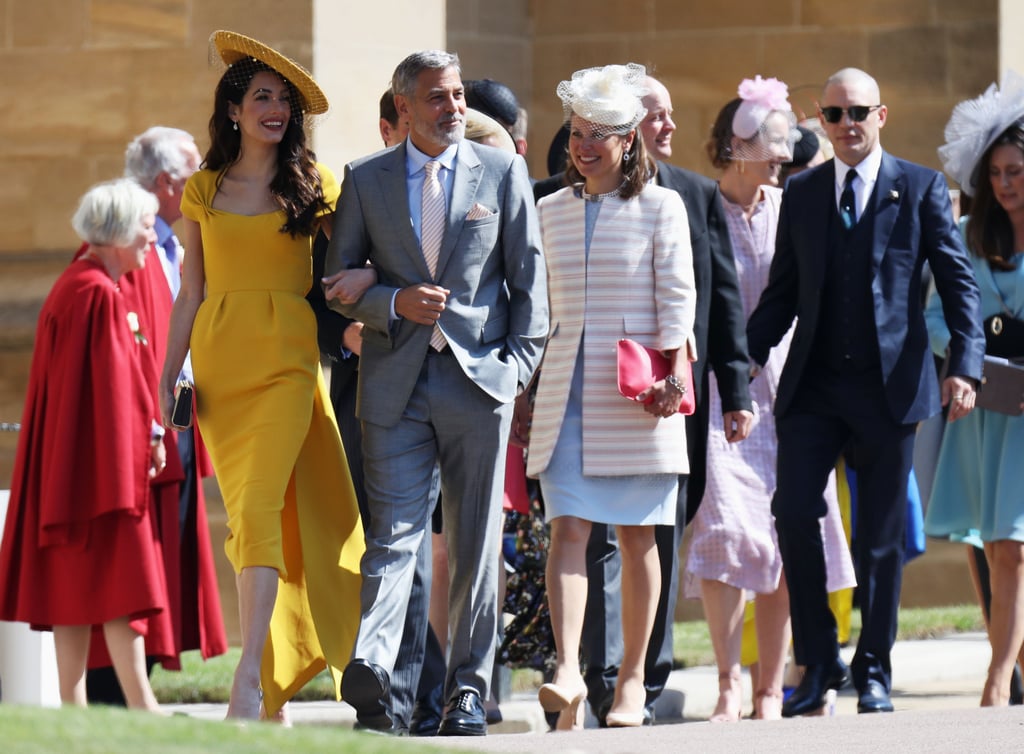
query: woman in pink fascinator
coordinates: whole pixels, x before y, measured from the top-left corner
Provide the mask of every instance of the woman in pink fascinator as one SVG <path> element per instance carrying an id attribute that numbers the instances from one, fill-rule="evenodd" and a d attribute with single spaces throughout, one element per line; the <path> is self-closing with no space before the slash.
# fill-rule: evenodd
<path id="1" fill-rule="evenodd" d="M 706 491 L 691 525 L 692 537 L 684 582 L 684 595 L 702 599 L 719 671 L 719 696 L 711 722 L 739 721 L 742 703 L 741 651 L 746 601 L 754 599 L 757 658 L 751 671 L 755 719 L 781 718 L 783 673 L 790 638 L 789 601 L 771 508 L 776 479 L 776 438 L 773 414 L 775 394 L 792 335 L 791 330 L 774 350 L 760 374 L 750 384 L 755 424 L 744 442 L 728 443 L 723 427 L 711 425 L 708 438 Z M 774 250 L 782 192 L 778 181 L 783 164 L 792 160 L 794 143 L 800 138 L 785 82 L 758 76 L 740 83 L 737 97 L 724 106 L 716 119 L 707 148 L 712 165 L 721 170 L 720 189 L 734 255 L 744 314 L 749 317 L 766 285 Z M 823 531 L 829 570 L 829 590 L 853 585 L 853 570 L 841 525 L 833 480 L 828 489 L 828 510 Z M 707 389 L 710 416 L 723 415 L 715 374 L 710 373 Z"/>

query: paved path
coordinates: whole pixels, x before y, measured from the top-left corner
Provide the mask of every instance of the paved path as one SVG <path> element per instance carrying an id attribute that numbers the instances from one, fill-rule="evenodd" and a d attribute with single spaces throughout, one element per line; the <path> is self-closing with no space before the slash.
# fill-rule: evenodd
<path id="1" fill-rule="evenodd" d="M 783 752 L 851 751 L 946 752 L 999 752 L 1024 751 L 1024 708 L 980 709 L 978 703 L 990 652 L 984 633 L 967 633 L 940 639 L 897 643 L 893 653 L 895 715 L 856 715 L 856 693 L 850 688 L 839 693 L 834 717 L 766 722 L 745 721 L 734 725 L 714 725 L 706 722 L 717 698 L 717 671 L 704 667 L 673 672 L 658 709 L 658 726 L 629 730 L 599 730 L 591 717 L 587 729 L 581 732 L 548 734 L 544 716 L 533 694 L 518 694 L 501 705 L 505 722 L 491 727 L 491 734 L 484 739 L 415 739 L 466 751 L 551 754 L 553 744 L 560 754 L 583 752 L 654 752 L 687 750 L 695 753 L 736 751 Z M 329 702 L 290 704 L 294 723 L 351 727 L 355 714 L 349 705 Z M 168 709 L 207 719 L 223 719 L 226 705 L 164 705 Z M 746 678 L 746 709 L 750 707 L 749 683 Z M 852 648 L 843 652 L 848 661 L 852 655 Z"/>

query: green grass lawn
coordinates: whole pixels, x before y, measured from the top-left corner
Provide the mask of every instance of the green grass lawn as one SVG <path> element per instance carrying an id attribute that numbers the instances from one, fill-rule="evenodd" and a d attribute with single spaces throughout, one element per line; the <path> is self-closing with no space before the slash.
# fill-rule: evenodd
<path id="1" fill-rule="evenodd" d="M 163 754 L 216 751 L 226 754 L 279 754 L 283 751 L 322 752 L 344 751 L 348 754 L 376 754 L 395 750 L 395 742 L 388 738 L 356 733 L 345 727 L 298 726 L 287 730 L 272 725 L 258 724 L 243 727 L 181 716 L 167 718 L 119 709 L 96 707 L 85 710 L 69 708 L 59 710 L 0 704 L 0 751 L 16 754 L 49 754 L 54 751 L 81 754 L 137 754 L 141 751 Z M 195 652 L 186 653 L 183 672 L 171 673 L 156 669 L 153 675 L 153 685 L 161 702 L 226 701 L 232 673 L 238 657 L 237 649 L 203 664 Z M 978 610 L 974 605 L 950 608 L 909 610 L 901 611 L 900 639 L 919 639 L 983 629 Z M 681 667 L 711 664 L 712 656 L 706 623 L 697 621 L 675 624 L 676 662 Z M 322 675 L 303 690 L 302 698 L 329 698 L 330 682 Z M 517 672 L 514 683 L 525 690 L 537 684 L 536 673 Z M 403 740 L 402 747 L 411 752 L 438 752 L 440 748 Z M 856 637 L 859 619 L 855 610 L 853 632 Z"/>
<path id="2" fill-rule="evenodd" d="M 203 662 L 197 652 L 184 653 L 182 672 L 167 672 L 158 667 L 153 671 L 152 682 L 157 698 L 164 703 L 195 703 L 200 702 L 223 703 L 227 701 L 233 672 L 240 652 L 233 648 L 228 654 Z M 899 639 L 927 639 L 959 632 L 985 630 L 978 606 L 964 605 L 952 607 L 905 609 L 900 611 Z M 707 624 L 702 621 L 690 621 L 675 624 L 674 632 L 675 664 L 680 668 L 713 665 L 714 659 Z M 332 684 L 326 673 L 322 673 L 298 693 L 297 700 L 316 700 L 333 698 Z M 533 671 L 514 671 L 513 676 L 513 691 L 528 691 L 540 685 L 540 674 Z M 852 619 L 852 641 L 856 640 L 860 627 L 860 613 L 854 609 Z"/>
<path id="3" fill-rule="evenodd" d="M 51 754 L 58 752 L 81 754 L 179 754 L 205 752 L 224 754 L 280 754 L 284 752 L 324 752 L 352 754 L 381 754 L 395 751 L 395 742 L 386 737 L 354 732 L 349 728 L 336 726 L 298 726 L 288 729 L 266 724 L 240 726 L 180 716 L 165 718 L 145 713 L 104 707 L 49 709 L 0 703 L 0 750 L 13 754 Z M 402 741 L 402 750 L 412 752 L 440 752 L 441 748 Z"/>

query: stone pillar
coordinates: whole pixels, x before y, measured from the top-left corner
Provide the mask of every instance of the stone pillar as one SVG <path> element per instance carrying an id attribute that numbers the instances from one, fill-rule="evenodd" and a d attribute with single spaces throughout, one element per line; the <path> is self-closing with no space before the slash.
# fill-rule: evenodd
<path id="1" fill-rule="evenodd" d="M 313 43 L 313 73 L 331 102 L 331 110 L 315 127 L 313 134 L 318 159 L 333 170 L 340 180 L 344 164 L 384 148 L 378 130 L 379 98 L 389 85 L 393 70 L 403 58 L 416 50 L 445 48 L 446 1 L 442 0 L 397 0 L 387 3 L 340 3 L 335 0 L 314 0 L 312 37 Z"/>

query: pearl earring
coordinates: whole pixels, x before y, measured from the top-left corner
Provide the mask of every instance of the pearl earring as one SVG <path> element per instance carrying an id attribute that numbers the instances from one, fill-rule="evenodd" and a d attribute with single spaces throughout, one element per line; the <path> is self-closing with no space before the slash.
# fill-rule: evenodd
<path id="1" fill-rule="evenodd" d="M 234 131 L 238 131 L 238 123 L 237 121 L 233 121 L 233 129 Z"/>

